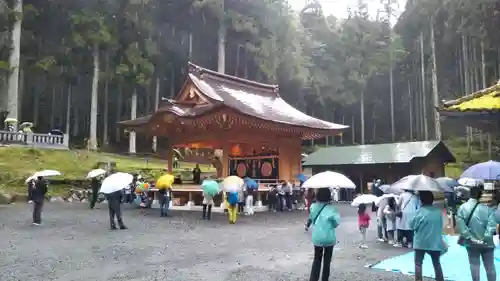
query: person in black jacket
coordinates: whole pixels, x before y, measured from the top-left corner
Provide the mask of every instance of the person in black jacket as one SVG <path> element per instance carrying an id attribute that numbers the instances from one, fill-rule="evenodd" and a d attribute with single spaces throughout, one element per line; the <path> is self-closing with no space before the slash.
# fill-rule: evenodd
<path id="1" fill-rule="evenodd" d="M 127 229 L 122 220 L 121 205 L 123 195 L 123 191 L 121 190 L 120 190 L 106 195 L 106 198 L 108 202 L 109 215 L 110 219 L 110 228 L 111 230 L 115 230 L 117 229 L 114 218 L 116 217 L 120 229 Z"/>
<path id="2" fill-rule="evenodd" d="M 91 179 L 91 189 L 92 191 L 90 203 L 90 207 L 92 210 L 95 206 L 98 199 L 98 193 L 101 185 L 101 181 L 100 179 L 96 177 Z"/>
<path id="3" fill-rule="evenodd" d="M 39 176 L 36 182 L 31 194 L 34 205 L 33 210 L 33 224 L 36 225 L 40 225 L 41 221 L 42 211 L 46 194 L 48 189 L 46 180 L 43 177 Z"/>

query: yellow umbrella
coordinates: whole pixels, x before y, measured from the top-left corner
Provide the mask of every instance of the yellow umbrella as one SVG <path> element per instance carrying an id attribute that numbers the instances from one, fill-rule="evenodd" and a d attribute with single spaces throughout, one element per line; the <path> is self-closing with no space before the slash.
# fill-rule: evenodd
<path id="1" fill-rule="evenodd" d="M 235 192 L 242 188 L 242 187 L 244 184 L 244 180 L 241 178 L 237 176 L 230 176 L 226 178 L 225 178 L 222 183 L 222 188 L 223 186 L 224 191 L 229 192 Z"/>
<path id="2" fill-rule="evenodd" d="M 158 179 L 156 183 L 156 188 L 161 189 L 165 189 L 171 187 L 174 182 L 175 178 L 173 175 L 169 174 L 165 174 Z"/>

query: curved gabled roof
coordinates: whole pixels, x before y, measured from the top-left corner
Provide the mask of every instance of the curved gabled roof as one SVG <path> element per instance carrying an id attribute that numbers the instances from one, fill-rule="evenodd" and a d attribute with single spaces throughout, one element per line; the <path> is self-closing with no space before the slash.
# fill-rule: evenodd
<path id="1" fill-rule="evenodd" d="M 215 103 L 221 103 L 244 114 L 261 119 L 289 125 L 293 125 L 315 129 L 330 130 L 341 130 L 349 127 L 347 126 L 329 122 L 310 116 L 296 109 L 279 96 L 279 86 L 259 83 L 219 73 L 190 64 L 190 69 L 189 78 L 203 94 Z"/>
<path id="2" fill-rule="evenodd" d="M 197 89 L 199 93 L 207 103 L 199 104 L 190 104 L 179 100 L 184 91 L 178 95 L 177 100 L 168 100 L 151 116 L 138 122 L 135 120 L 123 121 L 119 124 L 131 127 L 138 127 L 148 123 L 151 118 L 155 118 L 158 114 L 171 113 L 177 116 L 187 118 L 195 118 L 214 111 L 221 107 L 227 107 L 241 114 L 257 118 L 262 120 L 315 130 L 338 132 L 349 127 L 342 125 L 333 123 L 309 116 L 293 107 L 280 97 L 279 92 L 279 87 L 275 85 L 264 84 L 220 73 L 203 68 L 193 64 L 189 63 L 188 79 L 184 86 L 191 84 Z"/>

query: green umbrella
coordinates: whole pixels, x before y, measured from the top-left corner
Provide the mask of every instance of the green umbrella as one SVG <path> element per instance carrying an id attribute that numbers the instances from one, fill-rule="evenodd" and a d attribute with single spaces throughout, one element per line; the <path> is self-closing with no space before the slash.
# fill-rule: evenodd
<path id="1" fill-rule="evenodd" d="M 202 187 L 203 191 L 212 196 L 215 196 L 219 191 L 219 185 L 216 181 L 212 180 L 204 180 L 202 184 Z"/>

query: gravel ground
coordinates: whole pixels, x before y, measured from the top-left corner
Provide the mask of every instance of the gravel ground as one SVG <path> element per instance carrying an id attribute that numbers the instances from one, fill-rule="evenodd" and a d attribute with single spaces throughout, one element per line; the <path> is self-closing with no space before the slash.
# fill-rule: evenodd
<path id="1" fill-rule="evenodd" d="M 252 217 L 243 217 L 234 225 L 229 225 L 222 214 L 215 214 L 212 221 L 201 221 L 199 212 L 173 212 L 173 218 L 159 218 L 157 210 L 151 210 L 145 215 L 128 207 L 124 212 L 124 219 L 129 230 L 109 231 L 107 206 L 101 204 L 94 210 L 89 210 L 87 204 L 47 203 L 43 214 L 44 224 L 38 227 L 31 225 L 31 206 L 26 204 L 0 206 L 0 276 L 2 281 L 37 281 L 54 280 L 63 281 L 148 280 L 211 281 L 238 280 L 261 281 L 290 280 L 307 280 L 312 260 L 312 248 L 309 234 L 303 231 L 304 212 L 268 213 L 259 213 Z M 403 274 L 389 273 L 365 268 L 365 265 L 405 252 L 401 249 L 397 249 L 375 242 L 375 227 L 371 228 L 368 235 L 372 239 L 367 250 L 358 249 L 357 245 L 359 236 L 355 209 L 345 205 L 337 205 L 343 219 L 337 233 L 340 244 L 335 248 L 331 280 L 365 281 L 370 280 L 413 280 Z"/>

